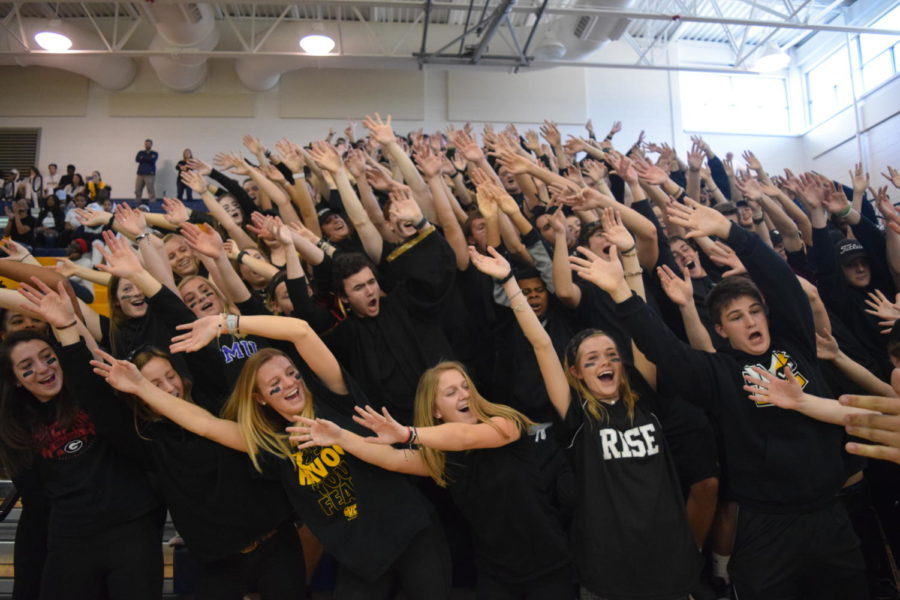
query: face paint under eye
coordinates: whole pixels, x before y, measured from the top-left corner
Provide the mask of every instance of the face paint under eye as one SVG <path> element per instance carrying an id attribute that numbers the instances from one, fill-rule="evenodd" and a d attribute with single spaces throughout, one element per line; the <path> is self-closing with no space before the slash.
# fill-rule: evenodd
<path id="1" fill-rule="evenodd" d="M 272 395 L 277 394 L 281 392 L 281 388 L 279 387 L 273 387 L 275 388 L 271 388 L 269 393 Z"/>
<path id="2" fill-rule="evenodd" d="M 57 360 L 57 358 L 55 357 L 51 357 L 45 360 L 45 364 L 49 366 L 50 365 L 54 364 Z"/>
<path id="3" fill-rule="evenodd" d="M 25 378 L 29 377 L 34 374 L 34 370 L 27 370 L 22 373 L 22 377 Z"/>
<path id="4" fill-rule="evenodd" d="M 595 366 L 596 363 L 594 361 L 590 361 L 586 363 L 585 362 L 584 368 L 590 368 L 594 366 Z"/>

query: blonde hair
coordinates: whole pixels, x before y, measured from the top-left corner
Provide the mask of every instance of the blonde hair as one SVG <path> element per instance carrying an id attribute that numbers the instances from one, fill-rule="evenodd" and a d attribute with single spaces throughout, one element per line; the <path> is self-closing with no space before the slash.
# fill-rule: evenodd
<path id="1" fill-rule="evenodd" d="M 416 427 L 429 427 L 442 423 L 434 416 L 440 376 L 445 372 L 455 370 L 461 374 L 468 386 L 469 392 L 468 408 L 475 416 L 479 423 L 486 423 L 502 434 L 498 426 L 490 418 L 500 417 L 515 423 L 521 433 L 535 424 L 528 417 L 509 406 L 493 403 L 485 399 L 477 390 L 474 383 L 461 363 L 453 361 L 444 361 L 425 371 L 419 380 L 415 396 L 414 415 L 414 423 Z M 439 486 L 446 487 L 449 483 L 446 477 L 446 452 L 423 446 L 420 451 L 428 473 Z"/>
<path id="2" fill-rule="evenodd" d="M 271 360 L 280 356 L 290 360 L 284 352 L 269 347 L 260 350 L 247 360 L 237 380 L 233 391 L 221 412 L 221 417 L 238 423 L 241 435 L 247 446 L 247 451 L 256 470 L 261 471 L 258 459 L 258 453 L 266 452 L 283 459 L 289 458 L 293 453 L 288 434 L 284 431 L 280 415 L 270 407 L 260 404 L 255 397 L 258 393 L 257 374 L 261 367 Z M 300 415 L 309 418 L 314 418 L 313 400 L 307 386 L 301 382 L 306 401 Z"/>
<path id="3" fill-rule="evenodd" d="M 206 284 L 213 292 L 219 300 L 222 306 L 224 311 L 230 314 L 240 314 L 240 312 L 236 305 L 223 294 L 213 281 L 206 277 L 199 275 L 190 275 L 185 277 L 178 283 L 177 288 L 181 293 L 185 285 L 194 280 L 200 280 Z"/>
<path id="4" fill-rule="evenodd" d="M 617 352 L 621 355 L 614 339 L 604 331 L 595 329 L 587 329 L 580 332 L 570 340 L 565 353 L 564 370 L 566 378 L 569 384 L 578 394 L 580 399 L 584 400 L 584 407 L 595 420 L 602 422 L 608 418 L 607 410 L 603 402 L 592 393 L 582 380 L 574 376 L 573 371 L 578 369 L 577 365 L 583 343 L 588 339 L 595 337 L 608 337 L 616 347 Z M 629 420 L 633 421 L 638 396 L 631 388 L 624 367 L 620 367 L 619 399 L 625 403 Z"/>

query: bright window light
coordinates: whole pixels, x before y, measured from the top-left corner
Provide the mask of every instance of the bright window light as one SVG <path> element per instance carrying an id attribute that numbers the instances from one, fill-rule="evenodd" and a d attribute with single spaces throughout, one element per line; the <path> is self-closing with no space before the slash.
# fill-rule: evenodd
<path id="1" fill-rule="evenodd" d="M 330 36 L 319 34 L 312 34 L 303 37 L 298 44 L 306 53 L 314 55 L 326 55 L 335 47 L 335 42 Z"/>
<path id="2" fill-rule="evenodd" d="M 72 47 L 72 42 L 70 38 L 62 34 L 50 31 L 43 31 L 35 34 L 34 38 L 35 42 L 43 49 L 52 52 L 64 52 L 68 50 Z"/>
<path id="3" fill-rule="evenodd" d="M 791 132 L 785 79 L 780 77 L 686 72 L 680 74 L 679 83 L 681 98 L 683 127 L 686 131 L 786 135 Z"/>

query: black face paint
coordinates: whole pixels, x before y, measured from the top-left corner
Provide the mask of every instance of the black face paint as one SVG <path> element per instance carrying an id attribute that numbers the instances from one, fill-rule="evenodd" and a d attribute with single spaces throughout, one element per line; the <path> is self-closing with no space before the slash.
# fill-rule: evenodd
<path id="1" fill-rule="evenodd" d="M 279 387 L 273 387 L 275 388 L 271 388 L 269 393 L 272 395 L 277 394 L 281 392 L 281 388 Z"/>
<path id="2" fill-rule="evenodd" d="M 54 364 L 57 360 L 57 358 L 55 357 L 49 357 L 45 362 L 45 364 L 49 366 L 50 365 Z"/>
<path id="3" fill-rule="evenodd" d="M 27 370 L 22 373 L 22 377 L 25 378 L 29 377 L 34 374 L 34 370 Z"/>

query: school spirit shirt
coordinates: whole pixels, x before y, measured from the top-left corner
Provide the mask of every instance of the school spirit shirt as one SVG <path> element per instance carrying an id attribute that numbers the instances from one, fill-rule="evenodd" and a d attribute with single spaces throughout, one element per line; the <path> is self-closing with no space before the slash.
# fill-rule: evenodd
<path id="1" fill-rule="evenodd" d="M 387 471 L 359 460 L 337 445 L 299 450 L 287 460 L 277 461 L 282 482 L 294 508 L 327 550 L 343 566 L 364 579 L 373 581 L 383 575 L 404 551 L 415 536 L 433 522 L 432 509 L 407 476 Z M 348 430 L 364 436 L 372 434 L 351 420 L 355 405 L 367 405 L 367 399 L 345 371 L 344 376 L 351 393 L 342 396 L 332 392 L 313 374 L 305 368 L 304 379 L 315 404 L 316 417 L 327 419 Z"/>
<path id="2" fill-rule="evenodd" d="M 701 566 L 700 555 L 688 525 L 680 487 L 659 421 L 638 401 L 633 419 L 629 418 L 625 401 L 604 405 L 608 417 L 600 422 L 587 412 L 586 403 L 573 389 L 573 398 L 563 424 L 573 452 L 577 484 L 575 515 L 571 532 L 573 550 L 581 584 L 595 594 L 611 599 L 662 599 L 686 596 L 697 581 Z"/>

